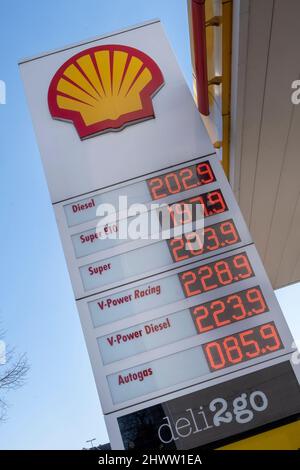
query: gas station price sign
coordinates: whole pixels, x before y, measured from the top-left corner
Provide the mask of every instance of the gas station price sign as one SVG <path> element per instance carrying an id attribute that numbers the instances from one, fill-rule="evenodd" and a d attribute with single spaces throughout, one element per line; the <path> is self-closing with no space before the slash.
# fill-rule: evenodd
<path id="1" fill-rule="evenodd" d="M 214 380 L 222 385 L 227 374 L 244 374 L 246 367 L 265 368 L 268 363 L 291 353 L 293 341 L 232 191 L 219 162 L 159 21 L 153 21 L 146 24 L 24 61 L 20 66 L 71 280 L 102 407 L 107 419 L 112 448 L 129 448 L 121 414 L 129 415 L 135 423 L 134 407 L 148 406 L 152 418 L 158 411 L 148 404 L 168 394 L 188 395 L 187 389 Z M 126 196 L 127 206 L 139 203 L 147 215 L 154 213 L 159 223 L 159 211 L 152 204 L 162 204 L 171 221 L 171 233 L 169 239 L 155 238 L 151 227 L 145 239 L 123 239 L 118 236 L 121 221 L 130 222 L 128 211 L 119 201 Z M 271 399 L 264 389 L 259 389 L 261 401 L 252 395 L 251 412 L 263 417 L 265 400 Z M 103 204 L 110 205 L 116 214 L 116 221 L 99 225 L 98 209 Z M 198 205 L 203 209 L 204 228 L 196 226 Z M 185 215 L 184 235 L 177 236 L 176 231 Z M 164 226 L 157 223 L 160 234 L 164 234 Z"/>

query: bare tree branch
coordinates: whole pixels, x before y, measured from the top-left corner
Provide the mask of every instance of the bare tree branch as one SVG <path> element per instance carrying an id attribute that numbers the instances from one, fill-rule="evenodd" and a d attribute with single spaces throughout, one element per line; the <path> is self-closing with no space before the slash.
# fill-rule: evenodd
<path id="1" fill-rule="evenodd" d="M 0 364 L 0 423 L 5 420 L 6 413 L 8 406 L 6 399 L 6 395 L 9 391 L 14 390 L 24 385 L 29 370 L 29 366 L 26 354 L 24 354 L 17 356 L 13 348 L 7 349 L 5 354 L 6 360 L 5 364 Z M 0 333 L 0 338 L 3 337 Z"/>
<path id="2" fill-rule="evenodd" d="M 15 389 L 23 385 L 27 373 L 29 369 L 27 359 L 25 354 L 21 356 L 14 362 L 7 367 L 5 369 L 3 374 L 0 374 L 0 389 Z M 1 373 L 1 368 L 0 371 Z"/>

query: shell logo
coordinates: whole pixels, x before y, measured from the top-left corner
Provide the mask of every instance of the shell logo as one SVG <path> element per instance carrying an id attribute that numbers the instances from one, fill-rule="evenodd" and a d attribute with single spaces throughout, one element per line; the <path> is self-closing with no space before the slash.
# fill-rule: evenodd
<path id="1" fill-rule="evenodd" d="M 49 109 L 53 118 L 62 120 L 71 121 L 74 125 L 81 139 L 87 138 L 109 130 L 119 130 L 129 124 L 155 117 L 152 102 L 152 96 L 160 89 L 164 82 L 163 76 L 159 67 L 148 55 L 135 48 L 119 45 L 104 45 L 87 49 L 75 55 L 62 65 L 54 76 L 49 87 L 48 98 Z"/>

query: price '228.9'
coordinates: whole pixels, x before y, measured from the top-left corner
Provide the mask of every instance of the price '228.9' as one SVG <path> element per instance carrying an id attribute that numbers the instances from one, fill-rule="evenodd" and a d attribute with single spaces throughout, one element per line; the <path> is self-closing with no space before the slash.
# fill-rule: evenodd
<path id="1" fill-rule="evenodd" d="M 184 271 L 178 274 L 185 296 L 189 297 L 197 295 L 246 279 L 250 278 L 254 276 L 254 272 L 245 251 L 237 254 L 229 256 L 225 258 L 202 265 L 196 268 Z"/>

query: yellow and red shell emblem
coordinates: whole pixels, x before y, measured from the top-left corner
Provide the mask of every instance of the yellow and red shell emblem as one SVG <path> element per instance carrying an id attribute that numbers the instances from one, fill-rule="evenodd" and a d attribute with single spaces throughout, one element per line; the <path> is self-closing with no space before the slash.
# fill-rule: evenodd
<path id="1" fill-rule="evenodd" d="M 54 119 L 72 121 L 81 139 L 109 130 L 118 130 L 131 123 L 155 117 L 152 102 L 152 97 L 160 88 L 164 82 L 163 76 L 157 64 L 148 55 L 134 48 L 120 45 L 104 45 L 87 49 L 75 55 L 62 65 L 54 76 L 49 87 L 48 98 L 49 111 Z"/>

